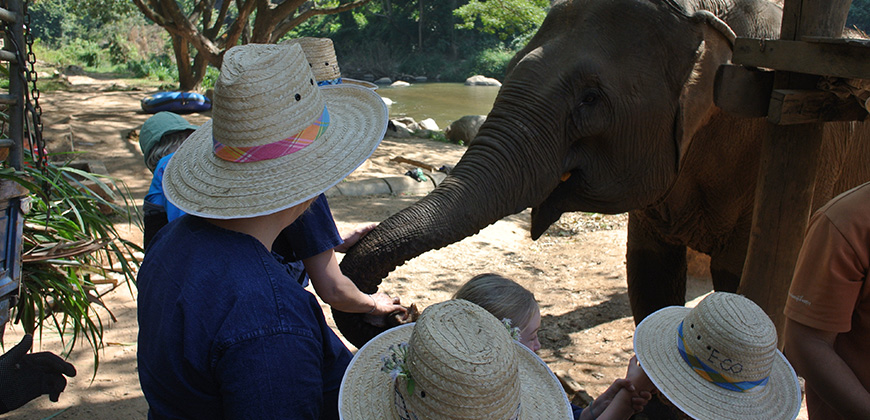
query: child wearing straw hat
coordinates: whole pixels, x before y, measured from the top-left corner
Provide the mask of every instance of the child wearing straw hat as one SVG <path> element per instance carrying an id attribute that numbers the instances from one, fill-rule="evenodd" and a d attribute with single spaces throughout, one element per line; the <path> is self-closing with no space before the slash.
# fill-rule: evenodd
<path id="1" fill-rule="evenodd" d="M 370 82 L 343 77 L 338 64 L 333 42 L 330 38 L 300 37 L 286 40 L 281 42 L 282 45 L 290 45 L 297 44 L 301 46 L 311 67 L 318 85 L 325 86 L 339 84 L 353 84 L 372 89 L 378 89 L 377 85 Z"/>
<path id="2" fill-rule="evenodd" d="M 376 225 L 372 224 L 359 228 L 341 237 L 336 227 L 325 195 L 321 193 L 306 211 L 290 226 L 281 232 L 272 247 L 273 252 L 283 259 L 291 273 L 305 288 L 310 280 L 319 297 L 333 308 L 350 313 L 364 313 L 376 316 L 407 312 L 398 298 L 393 298 L 383 292 L 364 294 L 340 271 L 335 252 L 345 252 Z M 153 173 L 153 178 L 143 206 L 145 230 L 144 245 L 147 252 L 151 240 L 162 227 L 186 213 L 166 199 L 162 184 L 165 168 L 179 146 L 197 127 L 190 124 L 182 117 L 170 112 L 160 112 L 146 120 L 140 131 L 140 144 L 146 163 Z M 332 43 L 328 38 L 301 38 L 299 42 L 314 74 L 314 79 L 318 86 L 324 86 L 342 83 Z M 371 87 L 358 82 L 362 86 L 367 87 Z"/>
<path id="3" fill-rule="evenodd" d="M 539 306 L 533 293 L 511 279 L 492 273 L 483 273 L 475 276 L 463 285 L 454 295 L 454 299 L 467 300 L 480 306 L 499 319 L 512 325 L 517 331 L 517 340 L 533 352 L 537 352 L 542 347 L 537 335 L 541 325 L 541 315 Z M 631 409 L 624 412 L 640 412 L 651 398 L 651 394 L 646 391 L 637 392 L 630 380 L 622 378 L 615 381 L 585 409 L 571 404 L 574 420 L 598 419 L 606 408 L 611 405 L 621 389 L 626 388 L 628 395 L 622 395 L 615 404 L 630 404 Z"/>
<path id="4" fill-rule="evenodd" d="M 725 419 L 792 420 L 798 415 L 801 403 L 800 385 L 792 367 L 777 347 L 777 332 L 767 314 L 752 301 L 740 295 L 723 292 L 713 292 L 692 308 L 674 306 L 661 309 L 645 318 L 636 328 L 634 342 L 637 359 L 643 370 L 628 376 L 640 388 L 644 375 L 648 377 L 652 386 L 676 408 L 693 419 Z"/>
<path id="5" fill-rule="evenodd" d="M 345 420 L 453 419 L 522 420 L 536 419 L 547 420 L 572 418 L 568 400 L 557 379 L 542 360 L 524 346 L 513 340 L 507 328 L 491 314 L 479 306 L 464 300 L 449 300 L 426 308 L 416 323 L 406 324 L 386 331 L 365 344 L 355 355 L 342 380 L 339 402 L 340 417 Z"/>
<path id="6" fill-rule="evenodd" d="M 368 158 L 383 137 L 387 122 L 386 107 L 372 90 L 349 85 L 318 88 L 300 47 L 253 44 L 233 47 L 226 52 L 215 90 L 212 119 L 201 126 L 182 145 L 166 167 L 164 183 L 166 197 L 187 214 L 162 229 L 151 245 L 138 274 L 138 366 L 141 385 L 149 406 L 149 418 L 337 418 L 338 386 L 352 355 L 326 323 L 317 299 L 291 277 L 269 250 L 280 232 L 298 218 L 318 195 L 337 183 Z"/>

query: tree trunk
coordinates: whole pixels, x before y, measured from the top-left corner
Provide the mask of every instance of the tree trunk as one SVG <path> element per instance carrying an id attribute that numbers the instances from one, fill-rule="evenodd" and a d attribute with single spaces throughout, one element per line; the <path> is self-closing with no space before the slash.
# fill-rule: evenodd
<path id="1" fill-rule="evenodd" d="M 422 46 L 423 20 L 423 0 L 418 0 L 419 4 L 419 8 L 418 31 L 418 51 L 421 52 L 423 51 Z"/>
<path id="2" fill-rule="evenodd" d="M 458 56 L 458 48 L 456 40 L 455 18 L 451 13 L 447 29 L 449 34 L 450 44 L 450 56 L 451 60 L 456 60 Z M 456 0 L 450 0 L 450 11 L 457 9 Z"/>
<path id="3" fill-rule="evenodd" d="M 177 35 L 170 35 L 173 46 L 179 77 L 179 89 L 183 91 L 192 90 L 195 84 L 194 79 L 193 68 L 191 67 L 189 46 L 187 40 Z"/>

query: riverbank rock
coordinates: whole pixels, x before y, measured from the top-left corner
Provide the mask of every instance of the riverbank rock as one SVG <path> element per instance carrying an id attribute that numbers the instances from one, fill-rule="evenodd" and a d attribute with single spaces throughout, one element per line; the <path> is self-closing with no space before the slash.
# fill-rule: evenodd
<path id="1" fill-rule="evenodd" d="M 501 86 L 502 84 L 498 80 L 480 75 L 475 75 L 470 77 L 463 83 L 467 86 Z"/>
<path id="2" fill-rule="evenodd" d="M 407 138 L 412 136 L 412 130 L 405 124 L 397 120 L 390 120 L 387 129 L 385 137 Z"/>
<path id="3" fill-rule="evenodd" d="M 415 76 L 414 79 L 414 81 L 418 83 L 422 83 L 427 82 L 428 78 L 425 76 Z"/>
<path id="4" fill-rule="evenodd" d="M 445 130 L 445 137 L 452 142 L 458 144 L 466 144 L 475 137 L 481 126 L 486 119 L 486 115 L 467 115 L 451 123 Z"/>
<path id="5" fill-rule="evenodd" d="M 382 78 L 375 80 L 374 83 L 380 85 L 388 85 L 392 83 L 392 79 L 391 79 L 388 77 L 382 77 Z"/>
<path id="6" fill-rule="evenodd" d="M 411 86 L 411 84 L 405 81 L 399 80 L 398 80 L 389 85 L 391 86 L 389 87 L 404 87 Z"/>
<path id="7" fill-rule="evenodd" d="M 381 97 L 382 101 L 389 107 L 390 106 L 395 102 L 389 98 L 385 97 Z"/>
<path id="8" fill-rule="evenodd" d="M 419 128 L 423 130 L 436 131 L 440 131 L 440 129 L 434 119 L 430 118 L 428 118 L 423 120 L 418 123 Z"/>

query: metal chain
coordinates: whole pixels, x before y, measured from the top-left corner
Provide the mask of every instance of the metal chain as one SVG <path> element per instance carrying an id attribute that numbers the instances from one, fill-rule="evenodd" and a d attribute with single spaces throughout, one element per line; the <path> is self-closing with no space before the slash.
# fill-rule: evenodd
<path id="1" fill-rule="evenodd" d="M 31 85 L 29 96 L 26 88 L 25 90 L 27 98 L 25 115 L 29 115 L 29 118 L 25 117 L 30 143 L 30 147 L 34 162 L 39 170 L 44 170 L 47 165 L 47 156 L 43 135 L 42 109 L 39 103 L 40 92 L 37 86 L 38 74 L 35 68 L 36 58 L 33 50 L 34 38 L 31 31 L 31 21 L 29 13 L 29 1 L 24 1 L 23 6 L 23 17 L 24 29 L 23 34 L 26 45 L 26 64 L 22 63 L 21 67 L 25 74 L 27 80 Z"/>

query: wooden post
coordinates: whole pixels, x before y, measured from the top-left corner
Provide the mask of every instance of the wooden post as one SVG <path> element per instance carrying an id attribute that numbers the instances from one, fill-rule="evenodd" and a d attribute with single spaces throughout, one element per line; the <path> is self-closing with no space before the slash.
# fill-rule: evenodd
<path id="1" fill-rule="evenodd" d="M 753 220 L 748 251 L 738 291 L 760 305 L 773 320 L 781 337 L 785 318 L 782 312 L 795 265 L 810 214 L 817 167 L 817 157 L 822 143 L 823 123 L 783 126 L 771 125 L 771 135 L 763 141 Z M 785 40 L 800 40 L 802 36 L 841 37 L 851 0 L 785 0 L 781 36 Z M 818 76 L 776 71 L 774 83 L 775 89 L 814 89 Z"/>

